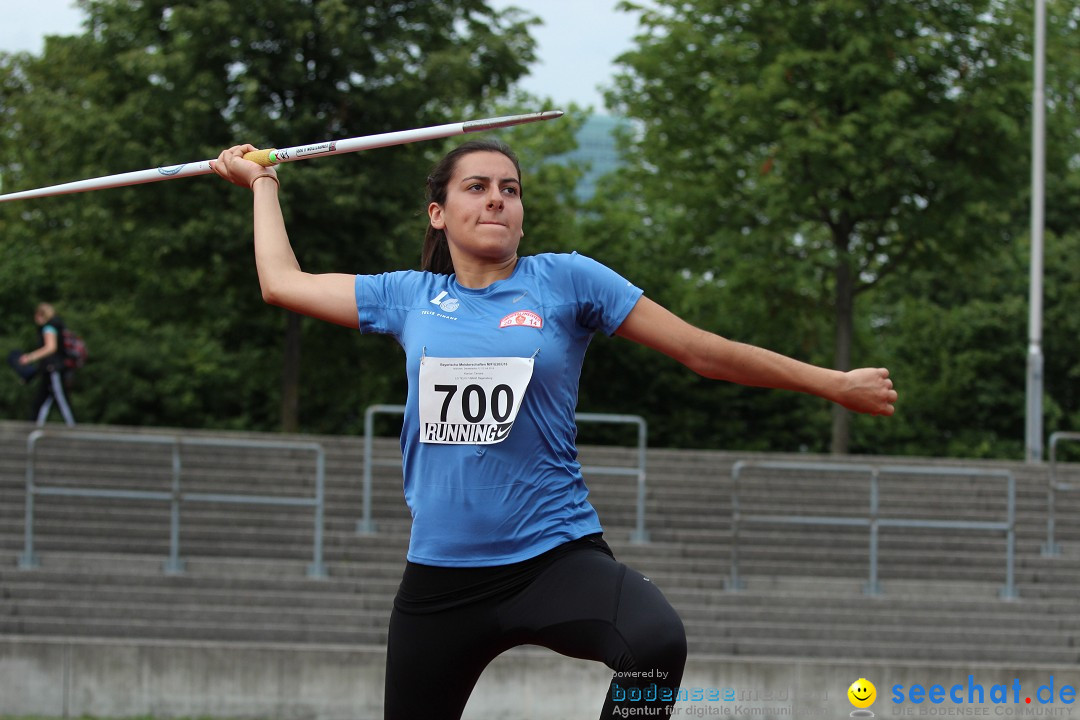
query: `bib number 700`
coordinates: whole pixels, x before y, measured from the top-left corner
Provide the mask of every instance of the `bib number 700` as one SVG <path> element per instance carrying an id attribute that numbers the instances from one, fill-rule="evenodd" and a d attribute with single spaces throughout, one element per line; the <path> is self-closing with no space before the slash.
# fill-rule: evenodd
<path id="1" fill-rule="evenodd" d="M 441 358 L 423 357 L 420 370 L 420 414 L 422 442 L 449 444 L 492 444 L 500 442 L 508 436 L 519 410 L 533 370 L 533 358 Z"/>
<path id="2" fill-rule="evenodd" d="M 491 415 L 496 422 L 506 422 L 514 408 L 514 391 L 509 385 L 499 384 L 492 390 L 490 403 L 483 386 L 471 384 L 465 387 L 461 395 L 461 413 L 468 422 L 479 423 L 485 419 L 490 404 Z M 435 392 L 445 394 L 440 415 L 440 422 L 447 422 L 450 404 L 458 393 L 458 385 L 434 385 Z"/>

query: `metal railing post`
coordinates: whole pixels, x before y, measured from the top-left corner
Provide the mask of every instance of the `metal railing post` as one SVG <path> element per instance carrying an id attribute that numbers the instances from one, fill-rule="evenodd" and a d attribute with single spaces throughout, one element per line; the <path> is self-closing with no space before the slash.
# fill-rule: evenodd
<path id="1" fill-rule="evenodd" d="M 180 538 L 180 506 L 182 498 L 181 491 L 181 484 L 182 466 L 180 444 L 178 438 L 173 438 L 171 456 L 170 529 L 170 545 L 169 556 L 164 565 L 164 572 L 171 574 L 179 574 L 184 572 L 185 567 L 184 563 L 180 558 L 179 548 Z"/>
<path id="2" fill-rule="evenodd" d="M 1014 474 L 1009 471 L 1007 480 L 1008 484 L 1007 518 L 1008 528 L 1006 532 L 1007 539 L 1006 564 L 1006 584 L 1001 593 L 1002 599 L 1015 599 L 1019 596 L 1015 586 L 1014 570 L 1015 564 L 1015 547 L 1016 483 Z"/>
<path id="3" fill-rule="evenodd" d="M 739 579 L 738 564 L 738 551 L 741 514 L 738 489 L 741 472 L 745 465 L 744 461 L 735 461 L 732 470 L 732 497 L 731 501 L 732 509 L 730 552 L 730 572 L 724 583 L 725 589 L 731 591 L 737 591 L 743 589 L 746 585 Z"/>
<path id="4" fill-rule="evenodd" d="M 1056 449 L 1061 440 L 1080 440 L 1080 433 L 1072 432 L 1055 432 L 1050 436 L 1049 447 L 1047 517 L 1047 541 L 1042 545 L 1041 554 L 1046 557 L 1053 557 L 1061 555 L 1061 546 L 1055 542 L 1056 491 L 1061 490 L 1066 491 L 1075 489 L 1075 486 L 1069 483 L 1060 483 L 1057 478 L 1057 470 Z"/>
<path id="5" fill-rule="evenodd" d="M 647 491 L 646 484 L 647 423 L 641 416 L 629 415 L 579 412 L 575 414 L 575 422 L 591 422 L 621 424 L 634 424 L 638 426 L 637 441 L 637 455 L 638 461 L 636 467 L 607 466 L 582 466 L 581 471 L 585 473 L 608 475 L 630 475 L 636 477 L 637 484 L 635 530 L 631 532 L 630 538 L 631 544 L 648 544 L 649 536 L 645 522 L 645 511 Z"/>
<path id="6" fill-rule="evenodd" d="M 316 450 L 316 491 L 314 521 L 314 536 L 313 561 L 308 567 L 308 577 L 320 579 L 325 578 L 329 575 L 323 559 L 325 511 L 325 450 L 319 445 Z"/>
<path id="7" fill-rule="evenodd" d="M 1057 433 L 1050 438 L 1047 509 L 1047 539 L 1041 548 L 1041 554 L 1046 557 L 1052 557 L 1060 555 L 1061 547 L 1054 541 L 1055 523 L 1056 449 Z"/>
<path id="8" fill-rule="evenodd" d="M 377 406 L 372 405 L 365 410 L 364 431 L 363 462 L 362 469 L 362 519 L 357 523 L 356 532 L 361 535 L 370 535 L 375 533 L 371 504 L 372 500 L 372 481 L 373 419 Z"/>
<path id="9" fill-rule="evenodd" d="M 879 472 L 877 468 L 873 468 L 871 472 L 870 485 L 869 547 L 869 579 L 864 589 L 864 594 L 871 595 L 881 595 L 882 589 L 878 577 L 879 522 L 880 491 L 879 484 Z"/>
<path id="10" fill-rule="evenodd" d="M 32 569 L 40 566 L 40 562 L 35 555 L 33 538 L 34 516 L 35 507 L 34 502 L 36 492 L 35 481 L 35 471 L 36 443 L 44 432 L 40 430 L 35 430 L 28 436 L 27 445 L 28 458 L 26 472 L 26 489 L 24 527 L 24 550 L 18 561 L 18 568 L 23 569 Z"/>
<path id="11" fill-rule="evenodd" d="M 635 532 L 631 536 L 631 542 L 637 544 L 647 544 L 650 540 L 645 524 L 646 500 L 646 468 L 647 428 L 646 421 L 642 418 L 638 418 L 638 483 Z"/>
<path id="12" fill-rule="evenodd" d="M 375 404 L 370 406 L 365 410 L 364 430 L 364 444 L 362 502 L 362 519 L 357 523 L 356 532 L 360 535 L 372 535 L 376 533 L 376 525 L 373 519 L 372 497 L 373 493 L 373 452 L 374 416 L 379 413 L 390 414 L 404 414 L 406 409 L 404 405 Z"/>

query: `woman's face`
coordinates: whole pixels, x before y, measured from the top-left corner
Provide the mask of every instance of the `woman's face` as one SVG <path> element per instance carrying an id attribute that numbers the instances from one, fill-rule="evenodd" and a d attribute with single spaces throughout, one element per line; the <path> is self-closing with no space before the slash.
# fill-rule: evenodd
<path id="1" fill-rule="evenodd" d="M 431 227 L 444 230 L 455 265 L 461 262 L 503 262 L 515 256 L 522 236 L 523 210 L 520 179 L 513 162 L 500 152 L 476 152 L 460 157 L 448 184 L 445 204 L 431 203 L 428 209 Z"/>

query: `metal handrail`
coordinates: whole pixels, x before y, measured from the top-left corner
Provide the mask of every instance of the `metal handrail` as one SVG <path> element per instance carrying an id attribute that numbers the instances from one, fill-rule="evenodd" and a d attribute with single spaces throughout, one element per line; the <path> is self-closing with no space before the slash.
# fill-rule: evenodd
<path id="1" fill-rule="evenodd" d="M 1060 491 L 1080 490 L 1080 486 L 1059 482 L 1057 478 L 1057 466 L 1056 449 L 1061 440 L 1080 440 L 1080 432 L 1055 432 L 1050 436 L 1049 445 L 1047 517 L 1047 541 L 1042 547 L 1042 555 L 1048 557 L 1060 556 L 1061 552 L 1061 546 L 1055 542 L 1055 492 Z"/>
<path id="2" fill-rule="evenodd" d="M 635 529 L 630 535 L 631 544 L 647 544 L 650 538 L 645 526 L 646 476 L 647 423 L 641 416 L 631 415 L 592 413 L 576 413 L 575 422 L 591 422 L 621 424 L 632 424 L 637 426 L 637 463 L 636 467 L 616 466 L 582 466 L 582 473 L 602 475 L 630 475 L 635 477 L 637 486 Z"/>
<path id="3" fill-rule="evenodd" d="M 38 567 L 40 563 L 34 551 L 33 532 L 35 496 L 91 497 L 130 500 L 156 500 L 170 503 L 170 546 L 169 557 L 164 564 L 164 572 L 177 574 L 184 572 L 184 564 L 180 556 L 180 505 L 184 502 L 205 502 L 310 507 L 314 509 L 313 561 L 308 566 L 308 577 L 325 578 L 327 573 L 323 558 L 323 532 L 325 509 L 325 451 L 320 443 L 182 437 L 175 435 L 155 435 L 100 433 L 65 430 L 57 431 L 38 429 L 28 436 L 28 456 L 26 474 L 26 503 L 24 537 L 24 552 L 19 556 L 18 568 L 25 569 Z M 170 491 L 149 491 L 39 486 L 35 480 L 35 460 L 38 440 L 49 436 L 97 442 L 117 442 L 172 446 L 172 478 Z M 298 450 L 315 452 L 316 462 L 316 485 L 314 498 L 210 493 L 183 493 L 182 488 L 181 446 Z"/>
<path id="4" fill-rule="evenodd" d="M 373 419 L 376 414 L 404 414 L 406 409 L 405 405 L 374 404 L 365 409 L 362 505 L 362 518 L 357 524 L 356 533 L 362 535 L 372 535 L 376 533 L 376 527 L 372 515 L 372 488 L 373 484 L 372 467 L 376 464 L 387 467 L 401 466 L 401 460 L 391 461 L 380 460 L 376 462 L 373 457 Z"/>
<path id="5" fill-rule="evenodd" d="M 745 521 L 796 524 L 869 527 L 869 578 L 863 589 L 866 594 L 876 595 L 882 592 L 878 576 L 878 529 L 883 527 L 927 528 L 1002 531 L 1006 537 L 1006 582 L 999 595 L 1004 599 L 1017 598 L 1014 575 L 1015 559 L 1015 522 L 1016 484 L 1014 475 L 1008 470 L 984 470 L 969 468 L 945 468 L 895 465 L 881 466 L 858 464 L 736 461 L 732 469 L 732 517 L 731 570 L 724 586 L 729 590 L 738 590 L 745 586 L 738 573 L 738 546 L 740 525 Z M 743 515 L 739 502 L 739 478 L 744 468 L 774 469 L 867 474 L 870 481 L 870 501 L 867 517 L 840 517 L 784 515 Z M 889 474 L 918 475 L 985 476 L 1005 478 L 1007 485 L 1007 503 L 1006 520 L 1002 522 L 958 521 L 919 519 L 879 518 L 879 478 Z"/>
<path id="6" fill-rule="evenodd" d="M 632 544 L 645 544 L 649 542 L 649 535 L 645 526 L 647 424 L 643 417 L 633 415 L 590 413 L 576 413 L 575 422 L 597 422 L 637 425 L 637 465 L 632 467 L 622 466 L 581 466 L 582 473 L 610 475 L 633 475 L 637 481 L 636 515 L 635 530 L 631 533 L 630 540 Z M 365 409 L 364 434 L 364 450 L 362 508 L 362 518 L 358 521 L 356 530 L 359 535 L 375 535 L 376 529 L 372 516 L 372 467 L 376 465 L 388 467 L 400 466 L 401 461 L 374 460 L 373 455 L 373 419 L 376 414 L 404 414 L 407 409 L 404 405 L 375 404 Z"/>

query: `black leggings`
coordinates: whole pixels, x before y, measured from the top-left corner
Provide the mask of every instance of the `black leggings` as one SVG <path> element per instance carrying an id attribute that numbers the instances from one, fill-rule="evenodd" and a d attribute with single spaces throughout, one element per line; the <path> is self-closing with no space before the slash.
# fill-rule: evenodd
<path id="1" fill-rule="evenodd" d="M 496 656 L 515 646 L 530 644 L 546 647 L 567 656 L 605 662 L 615 673 L 605 696 L 601 718 L 611 718 L 616 708 L 658 708 L 648 717 L 669 717 L 681 679 L 687 652 L 685 631 L 679 616 L 651 580 L 619 562 L 598 547 L 587 547 L 559 555 L 521 589 L 435 612 L 416 614 L 395 607 L 390 620 L 386 675 L 384 715 L 385 720 L 453 720 L 460 717 L 482 671 Z"/>

